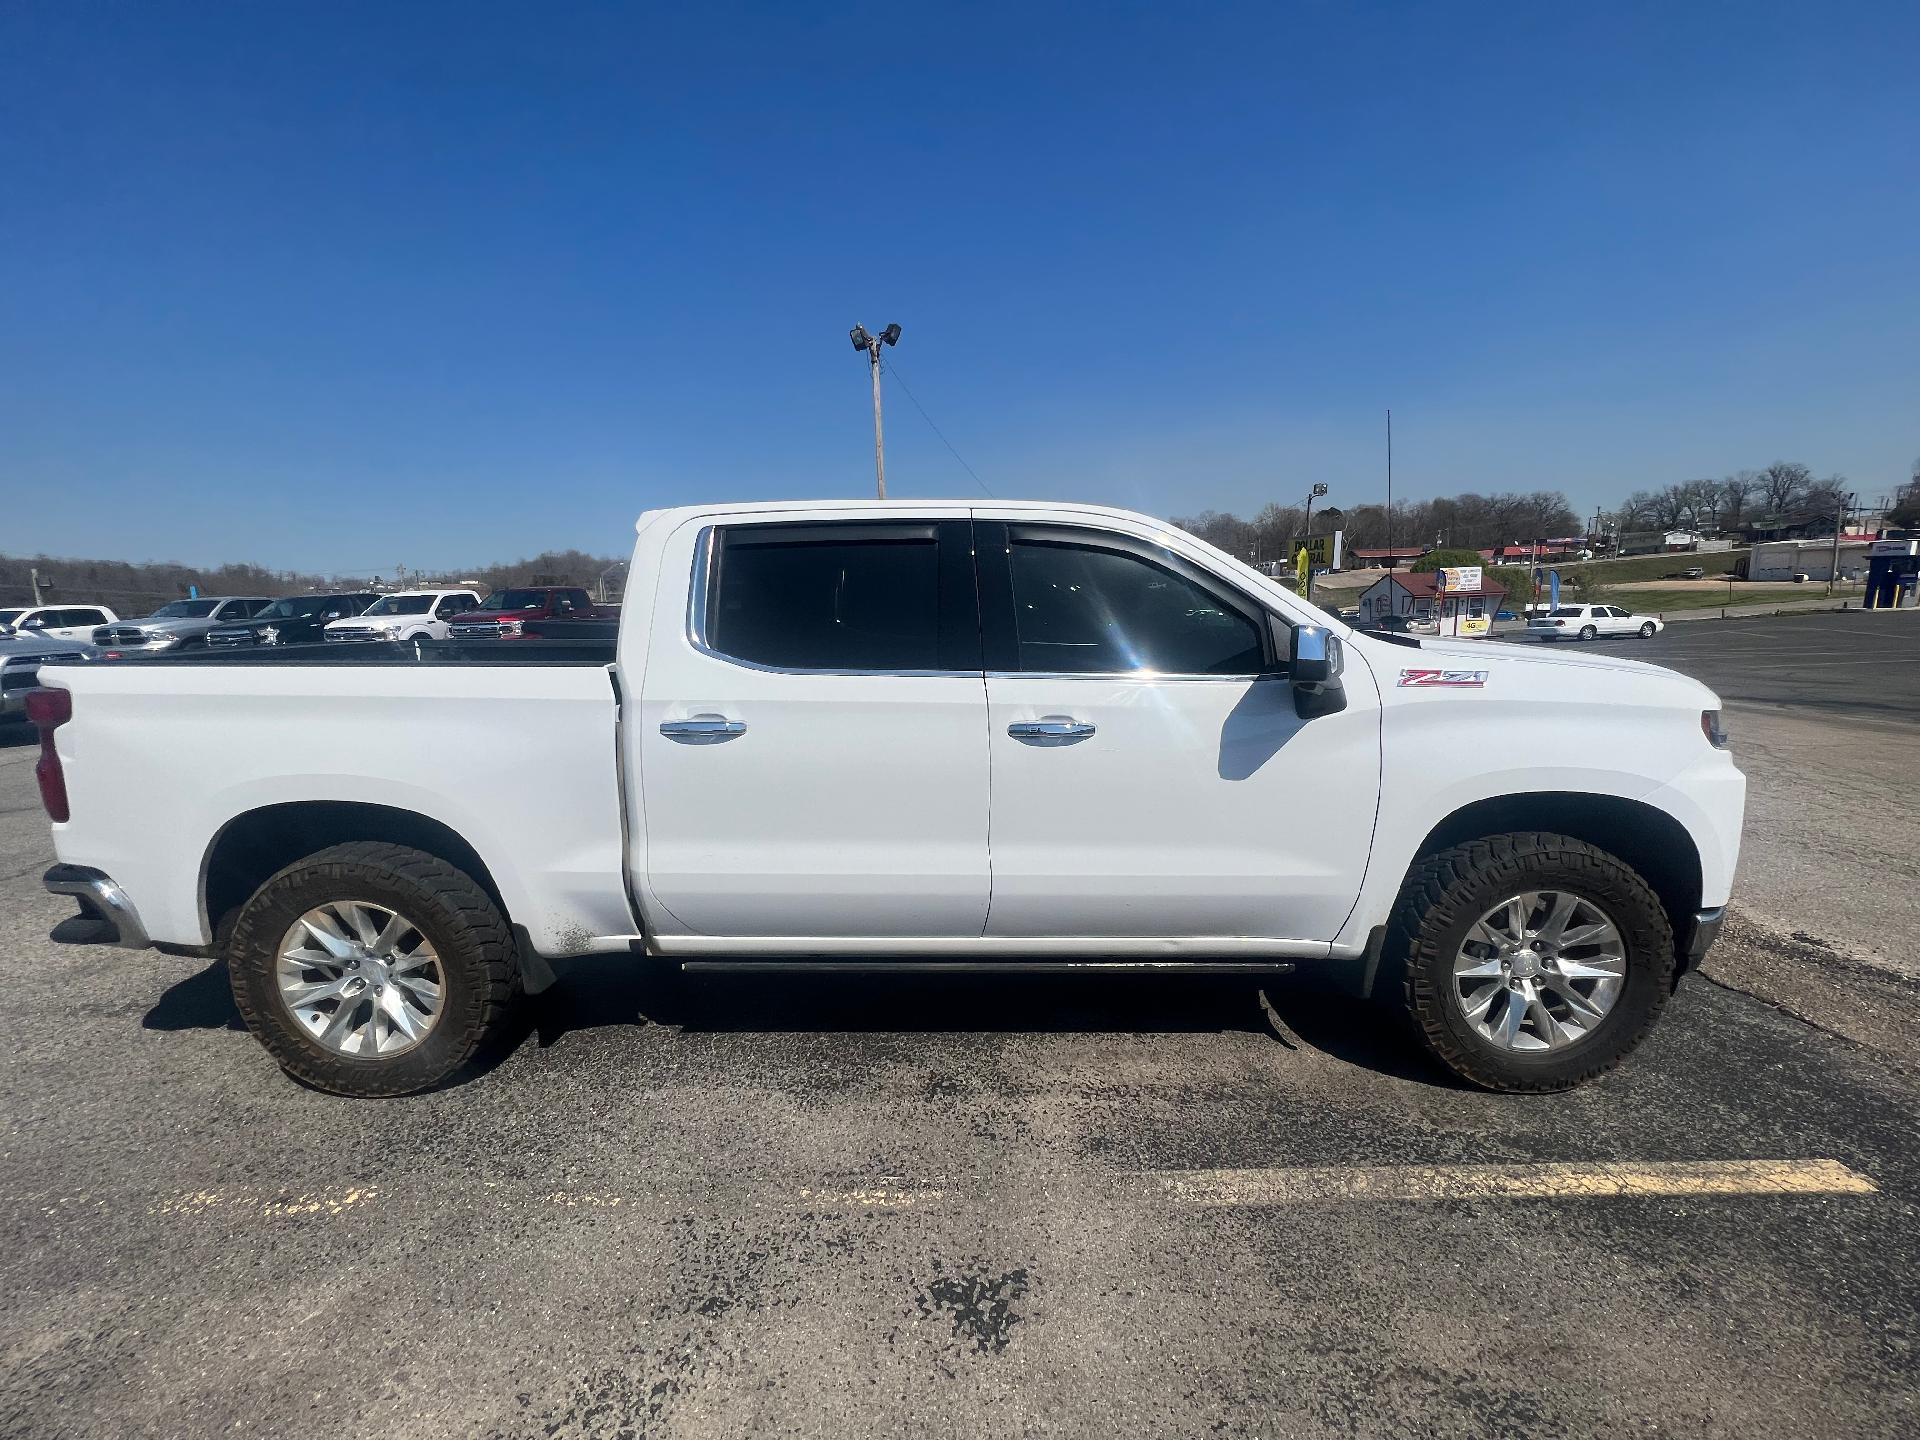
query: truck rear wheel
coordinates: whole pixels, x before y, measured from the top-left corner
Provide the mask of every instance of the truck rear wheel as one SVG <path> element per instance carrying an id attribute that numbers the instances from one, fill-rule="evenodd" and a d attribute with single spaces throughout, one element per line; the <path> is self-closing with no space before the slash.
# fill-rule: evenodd
<path id="1" fill-rule="evenodd" d="M 1428 1051 L 1455 1075 L 1488 1089 L 1517 1093 L 1562 1091 L 1608 1071 L 1636 1047 L 1656 1020 L 1674 986 L 1675 958 L 1671 926 L 1659 898 L 1637 872 L 1607 851 L 1564 835 L 1526 832 L 1478 839 L 1417 860 L 1404 885 L 1389 924 L 1387 954 L 1404 957 L 1403 996 L 1408 1015 Z"/>
<path id="2" fill-rule="evenodd" d="M 435 856 L 407 847 L 374 841 L 332 846 L 286 867 L 267 881 L 242 908 L 227 945 L 233 997 L 248 1027 L 290 1075 L 328 1093 L 364 1097 L 395 1096 L 430 1088 L 455 1074 L 503 1032 L 521 984 L 513 935 L 495 902 L 470 876 Z"/>

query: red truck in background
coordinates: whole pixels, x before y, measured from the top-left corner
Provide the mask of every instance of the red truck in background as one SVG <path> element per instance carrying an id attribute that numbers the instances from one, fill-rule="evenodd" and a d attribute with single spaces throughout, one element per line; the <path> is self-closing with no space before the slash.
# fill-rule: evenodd
<path id="1" fill-rule="evenodd" d="M 492 591 L 477 609 L 462 615 L 450 628 L 450 639 L 461 640 L 536 638 L 590 638 L 599 634 L 614 635 L 620 607 L 595 604 L 585 588 L 570 586 L 514 586 Z"/>

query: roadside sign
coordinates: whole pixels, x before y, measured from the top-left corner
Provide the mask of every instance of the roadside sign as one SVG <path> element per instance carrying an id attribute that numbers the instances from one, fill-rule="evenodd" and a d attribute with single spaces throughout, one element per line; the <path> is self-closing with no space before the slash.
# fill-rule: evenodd
<path id="1" fill-rule="evenodd" d="M 1290 542 L 1291 552 L 1296 554 L 1304 549 L 1308 556 L 1310 565 L 1315 571 L 1336 570 L 1340 568 L 1343 558 L 1343 531 L 1326 534 L 1298 537 Z"/>
<path id="2" fill-rule="evenodd" d="M 1444 567 L 1439 570 L 1442 591 L 1446 593 L 1475 592 L 1482 588 L 1483 567 L 1478 566 Z"/>

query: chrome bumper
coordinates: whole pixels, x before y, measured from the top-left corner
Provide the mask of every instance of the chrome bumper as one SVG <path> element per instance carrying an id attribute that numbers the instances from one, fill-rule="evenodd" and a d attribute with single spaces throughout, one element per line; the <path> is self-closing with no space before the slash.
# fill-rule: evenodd
<path id="1" fill-rule="evenodd" d="M 56 863 L 43 875 L 43 886 L 50 894 L 76 896 L 85 911 L 113 926 L 116 933 L 114 944 L 122 948 L 137 949 L 149 948 L 151 942 L 129 897 L 109 876 L 92 868 Z"/>

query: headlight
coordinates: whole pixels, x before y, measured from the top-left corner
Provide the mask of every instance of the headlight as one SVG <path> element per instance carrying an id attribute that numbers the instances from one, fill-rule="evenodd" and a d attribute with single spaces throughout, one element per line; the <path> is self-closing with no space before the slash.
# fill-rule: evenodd
<path id="1" fill-rule="evenodd" d="M 503 635 L 518 635 L 523 633 L 524 625 L 522 621 L 517 619 L 512 619 L 500 621 L 500 630 Z"/>
<path id="2" fill-rule="evenodd" d="M 149 645 L 164 648 L 179 644 L 183 637 L 176 632 L 160 631 L 142 631 L 143 638 Z"/>
<path id="3" fill-rule="evenodd" d="M 380 633 L 386 640 L 397 640 L 401 634 L 401 627 L 397 625 L 381 626 Z"/>

